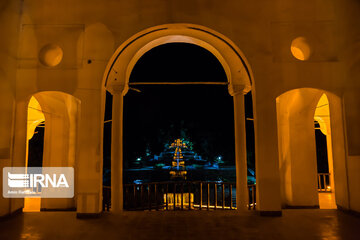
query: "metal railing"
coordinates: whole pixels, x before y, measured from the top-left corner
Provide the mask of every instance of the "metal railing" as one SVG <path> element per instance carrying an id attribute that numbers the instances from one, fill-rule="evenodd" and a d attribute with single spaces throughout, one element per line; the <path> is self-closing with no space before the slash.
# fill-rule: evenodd
<path id="1" fill-rule="evenodd" d="M 330 173 L 318 173 L 318 191 L 321 192 L 330 192 L 332 191 L 331 186 Z"/>
<path id="2" fill-rule="evenodd" d="M 109 211 L 111 206 L 111 187 L 107 186 L 103 186 L 103 196 L 102 207 L 103 211 Z"/>
<path id="3" fill-rule="evenodd" d="M 194 181 L 185 181 L 181 182 L 158 182 L 139 184 L 124 184 L 124 209 L 127 210 L 232 210 L 236 209 L 236 184 L 232 182 L 216 182 Z M 108 211 L 111 207 L 111 187 L 105 186 L 103 188 L 103 211 Z M 255 210 L 256 206 L 256 184 L 248 185 L 249 200 L 248 209 L 251 210 Z"/>
<path id="4" fill-rule="evenodd" d="M 185 181 L 181 182 L 159 182 L 139 184 L 124 184 L 124 209 L 127 210 L 221 210 L 231 210 L 236 209 L 236 184 L 232 182 L 220 182 Z M 103 187 L 103 210 L 108 212 L 111 205 L 111 187 Z M 249 195 L 249 200 L 248 209 L 254 210 L 256 206 L 256 185 L 248 185 Z"/>
<path id="5" fill-rule="evenodd" d="M 194 182 L 185 181 L 181 182 L 162 182 L 138 184 L 128 184 L 124 185 L 124 209 L 129 210 L 182 210 L 205 209 L 209 210 L 226 209 L 235 209 L 236 206 L 235 183 L 202 182 Z"/>
<path id="6" fill-rule="evenodd" d="M 225 182 L 186 181 L 182 182 L 159 182 L 139 184 L 124 184 L 124 210 L 199 210 L 236 209 L 236 184 L 232 182 Z M 318 173 L 318 192 L 332 192 L 331 185 L 330 173 Z M 111 204 L 111 186 L 103 186 L 103 211 L 109 211 Z M 248 185 L 249 201 L 248 210 L 256 210 L 256 184 Z"/>
<path id="7" fill-rule="evenodd" d="M 255 210 L 256 206 L 256 184 L 250 184 L 252 185 L 248 185 L 249 200 L 248 209 L 251 210 Z"/>

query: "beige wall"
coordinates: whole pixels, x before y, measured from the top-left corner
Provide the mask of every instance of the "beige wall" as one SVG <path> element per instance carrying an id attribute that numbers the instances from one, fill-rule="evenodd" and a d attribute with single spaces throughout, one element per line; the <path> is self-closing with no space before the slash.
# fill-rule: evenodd
<path id="1" fill-rule="evenodd" d="M 360 163 L 360 156 L 355 156 L 357 157 L 349 157 L 348 160 L 348 166 L 349 174 L 348 173 L 349 180 L 349 191 L 350 205 L 350 209 L 355 211 L 360 212 L 360 188 L 359 184 L 360 180 L 360 173 L 359 175 L 360 170 L 360 166 L 359 161 Z"/>
<path id="2" fill-rule="evenodd" d="M 317 171 L 314 126 L 314 118 L 315 110 L 320 98 L 324 94 L 328 97 L 330 117 L 328 120 L 331 124 L 328 131 L 328 140 L 331 139 L 328 143 L 328 147 L 329 169 L 332 175 L 331 178 L 335 184 L 331 183 L 336 195 L 336 203 L 343 208 L 349 208 L 348 189 L 348 169 L 346 156 L 345 152 L 342 103 L 340 98 L 334 94 L 317 89 L 303 88 L 286 92 L 277 98 L 277 106 L 279 149 L 280 175 L 281 179 L 282 201 L 282 206 L 311 207 L 319 205 L 317 190 Z"/>
<path id="3" fill-rule="evenodd" d="M 352 167 L 348 183 L 351 190 L 359 186 L 359 174 L 352 169 L 359 169 L 360 143 L 359 76 L 359 45 L 356 39 L 360 38 L 360 29 L 353 26 L 359 23 L 359 2 L 355 0 L 307 0 L 241 1 L 165 0 L 117 1 L 87 0 L 35 0 L 13 1 L 8 0 L 0 2 L 0 36 L 8 36 L 0 38 L 0 110 L 0 167 L 23 163 L 25 151 L 23 139 L 26 116 L 26 104 L 30 96 L 41 91 L 61 91 L 72 95 L 81 101 L 81 112 L 79 126 L 78 163 L 78 212 L 100 212 L 102 167 L 102 132 L 103 94 L 102 77 L 107 63 L 115 49 L 134 34 L 148 27 L 169 23 L 190 23 L 203 25 L 223 34 L 233 41 L 243 52 L 248 60 L 254 75 L 253 89 L 255 118 L 257 175 L 259 187 L 267 190 L 258 198 L 264 198 L 261 208 L 268 210 L 278 210 L 281 201 L 278 195 L 280 178 L 269 171 L 278 167 L 276 97 L 289 90 L 306 87 L 316 88 L 331 92 L 342 98 L 346 146 L 346 157 L 349 161 L 347 168 Z M 51 69 L 43 67 L 38 60 L 38 53 L 41 47 L 48 43 L 55 43 L 62 47 L 65 55 L 60 65 Z M 308 37 L 312 53 L 308 61 L 300 62 L 291 56 L 290 47 L 291 40 L 298 36 Z M 350 208 L 359 211 L 360 194 L 350 192 Z M 0 215 L 7 214 L 9 207 L 9 201 L 0 197 Z M 345 197 L 341 205 L 347 208 L 348 204 Z M 14 203 L 12 209 L 22 206 Z M 341 138 L 343 131 L 337 135 Z"/>
<path id="4" fill-rule="evenodd" d="M 45 131 L 44 140 L 43 163 L 43 167 L 76 167 L 77 158 L 77 154 L 76 150 L 77 146 L 78 123 L 81 104 L 79 100 L 71 96 L 60 92 L 48 91 L 50 92 L 40 92 L 34 95 L 34 96 L 39 102 L 45 117 Z M 41 199 L 41 208 L 46 209 L 67 209 L 76 207 L 75 197 L 74 199 Z"/>
<path id="5" fill-rule="evenodd" d="M 0 112 L 0 168 L 11 165 L 13 133 L 15 106 L 15 85 L 16 63 L 17 45 L 19 20 L 18 9 L 20 9 L 19 1 L 12 1 L 1 1 L 0 6 L 0 35 L 2 36 L 0 39 Z M 9 199 L 4 199 L 1 194 L 0 199 L 0 216 L 8 213 L 10 209 L 10 203 Z M 2 172 L 1 170 L 0 177 L 2 180 Z"/>
<path id="6" fill-rule="evenodd" d="M 315 109 L 322 92 L 315 89 L 297 89 L 288 92 L 277 98 L 278 130 L 279 146 L 280 174 L 282 182 L 281 187 L 282 191 L 283 205 L 288 206 L 306 206 L 311 207 L 319 205 L 317 190 L 317 172 L 316 151 L 314 125 L 314 119 Z"/>
<path id="7" fill-rule="evenodd" d="M 360 209 L 360 193 L 359 189 L 360 183 L 359 175 L 360 163 L 359 159 L 360 153 L 360 127 L 359 123 L 360 111 L 359 105 L 360 101 L 359 95 L 360 91 L 360 54 L 359 56 L 360 45 L 358 40 L 360 35 L 360 28 L 356 27 L 360 22 L 359 14 L 360 8 L 360 2 L 355 0 L 339 1 L 337 5 L 338 9 L 338 23 L 340 27 L 339 31 L 339 35 L 344 36 L 338 39 L 341 47 L 340 60 L 343 61 L 344 69 L 342 80 L 344 84 L 343 89 L 343 95 L 344 113 L 346 136 L 345 141 L 347 146 L 346 149 L 348 175 L 349 189 L 348 201 L 349 208 L 358 212 Z"/>

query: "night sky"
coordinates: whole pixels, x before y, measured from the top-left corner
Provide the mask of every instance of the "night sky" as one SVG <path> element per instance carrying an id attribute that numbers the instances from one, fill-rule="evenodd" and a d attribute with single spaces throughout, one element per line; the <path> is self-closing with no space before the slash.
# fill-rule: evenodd
<path id="1" fill-rule="evenodd" d="M 203 48 L 196 45 L 185 43 L 169 43 L 154 48 L 143 55 L 136 64 L 130 76 L 130 82 L 212 82 L 227 82 L 227 77 L 221 65 L 215 56 L 211 53 Z"/>

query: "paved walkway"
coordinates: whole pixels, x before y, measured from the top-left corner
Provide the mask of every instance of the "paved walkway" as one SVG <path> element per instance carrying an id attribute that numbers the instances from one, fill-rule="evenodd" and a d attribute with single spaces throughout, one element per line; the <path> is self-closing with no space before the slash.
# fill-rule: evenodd
<path id="1" fill-rule="evenodd" d="M 240 214 L 234 211 L 229 211 L 153 212 L 127 212 L 118 216 L 107 214 L 98 219 L 88 219 L 84 220 L 76 219 L 74 212 L 55 212 L 25 213 L 0 222 L 0 240 L 9 239 L 13 240 L 20 239 L 84 239 L 88 240 L 93 239 L 107 240 L 114 239 L 132 239 L 136 240 L 147 239 L 179 239 L 183 240 L 192 239 L 217 239 L 229 239 L 244 240 L 248 239 L 285 240 L 311 240 L 315 239 L 328 240 L 337 239 L 360 240 L 360 218 L 334 210 L 285 210 L 282 217 L 264 217 L 256 216 L 252 212 Z"/>

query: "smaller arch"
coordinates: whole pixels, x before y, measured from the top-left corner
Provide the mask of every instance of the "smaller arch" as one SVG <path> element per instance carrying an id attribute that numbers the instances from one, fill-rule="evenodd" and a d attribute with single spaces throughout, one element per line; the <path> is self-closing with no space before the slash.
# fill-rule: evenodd
<path id="1" fill-rule="evenodd" d="M 42 162 L 42 167 L 71 167 L 76 168 L 77 160 L 77 139 L 79 126 L 78 122 L 80 117 L 80 105 L 81 103 L 79 99 L 67 93 L 56 91 L 44 91 L 35 93 L 29 97 L 28 104 L 28 132 L 32 131 L 32 125 L 37 125 L 38 122 L 45 122 L 45 127 Z M 45 198 L 41 200 L 41 208 L 48 209 L 67 209 L 76 207 L 75 198 L 69 199 L 49 199 Z M 28 146 L 29 133 L 28 133 L 26 138 L 26 145 Z M 27 167 L 27 157 L 25 161 Z"/>
<path id="2" fill-rule="evenodd" d="M 317 187 L 317 163 L 314 123 L 314 119 L 320 116 L 317 108 L 321 99 L 328 98 L 329 113 L 331 118 L 330 130 L 328 149 L 332 151 L 328 154 L 332 156 L 334 164 L 334 174 L 333 174 L 336 191 L 336 200 L 337 204 L 347 206 L 348 193 L 345 154 L 344 136 L 342 116 L 341 98 L 332 93 L 325 90 L 312 88 L 300 88 L 287 91 L 276 98 L 277 114 L 280 176 L 281 182 L 282 200 L 283 206 L 301 206 L 314 207 L 319 206 Z"/>

